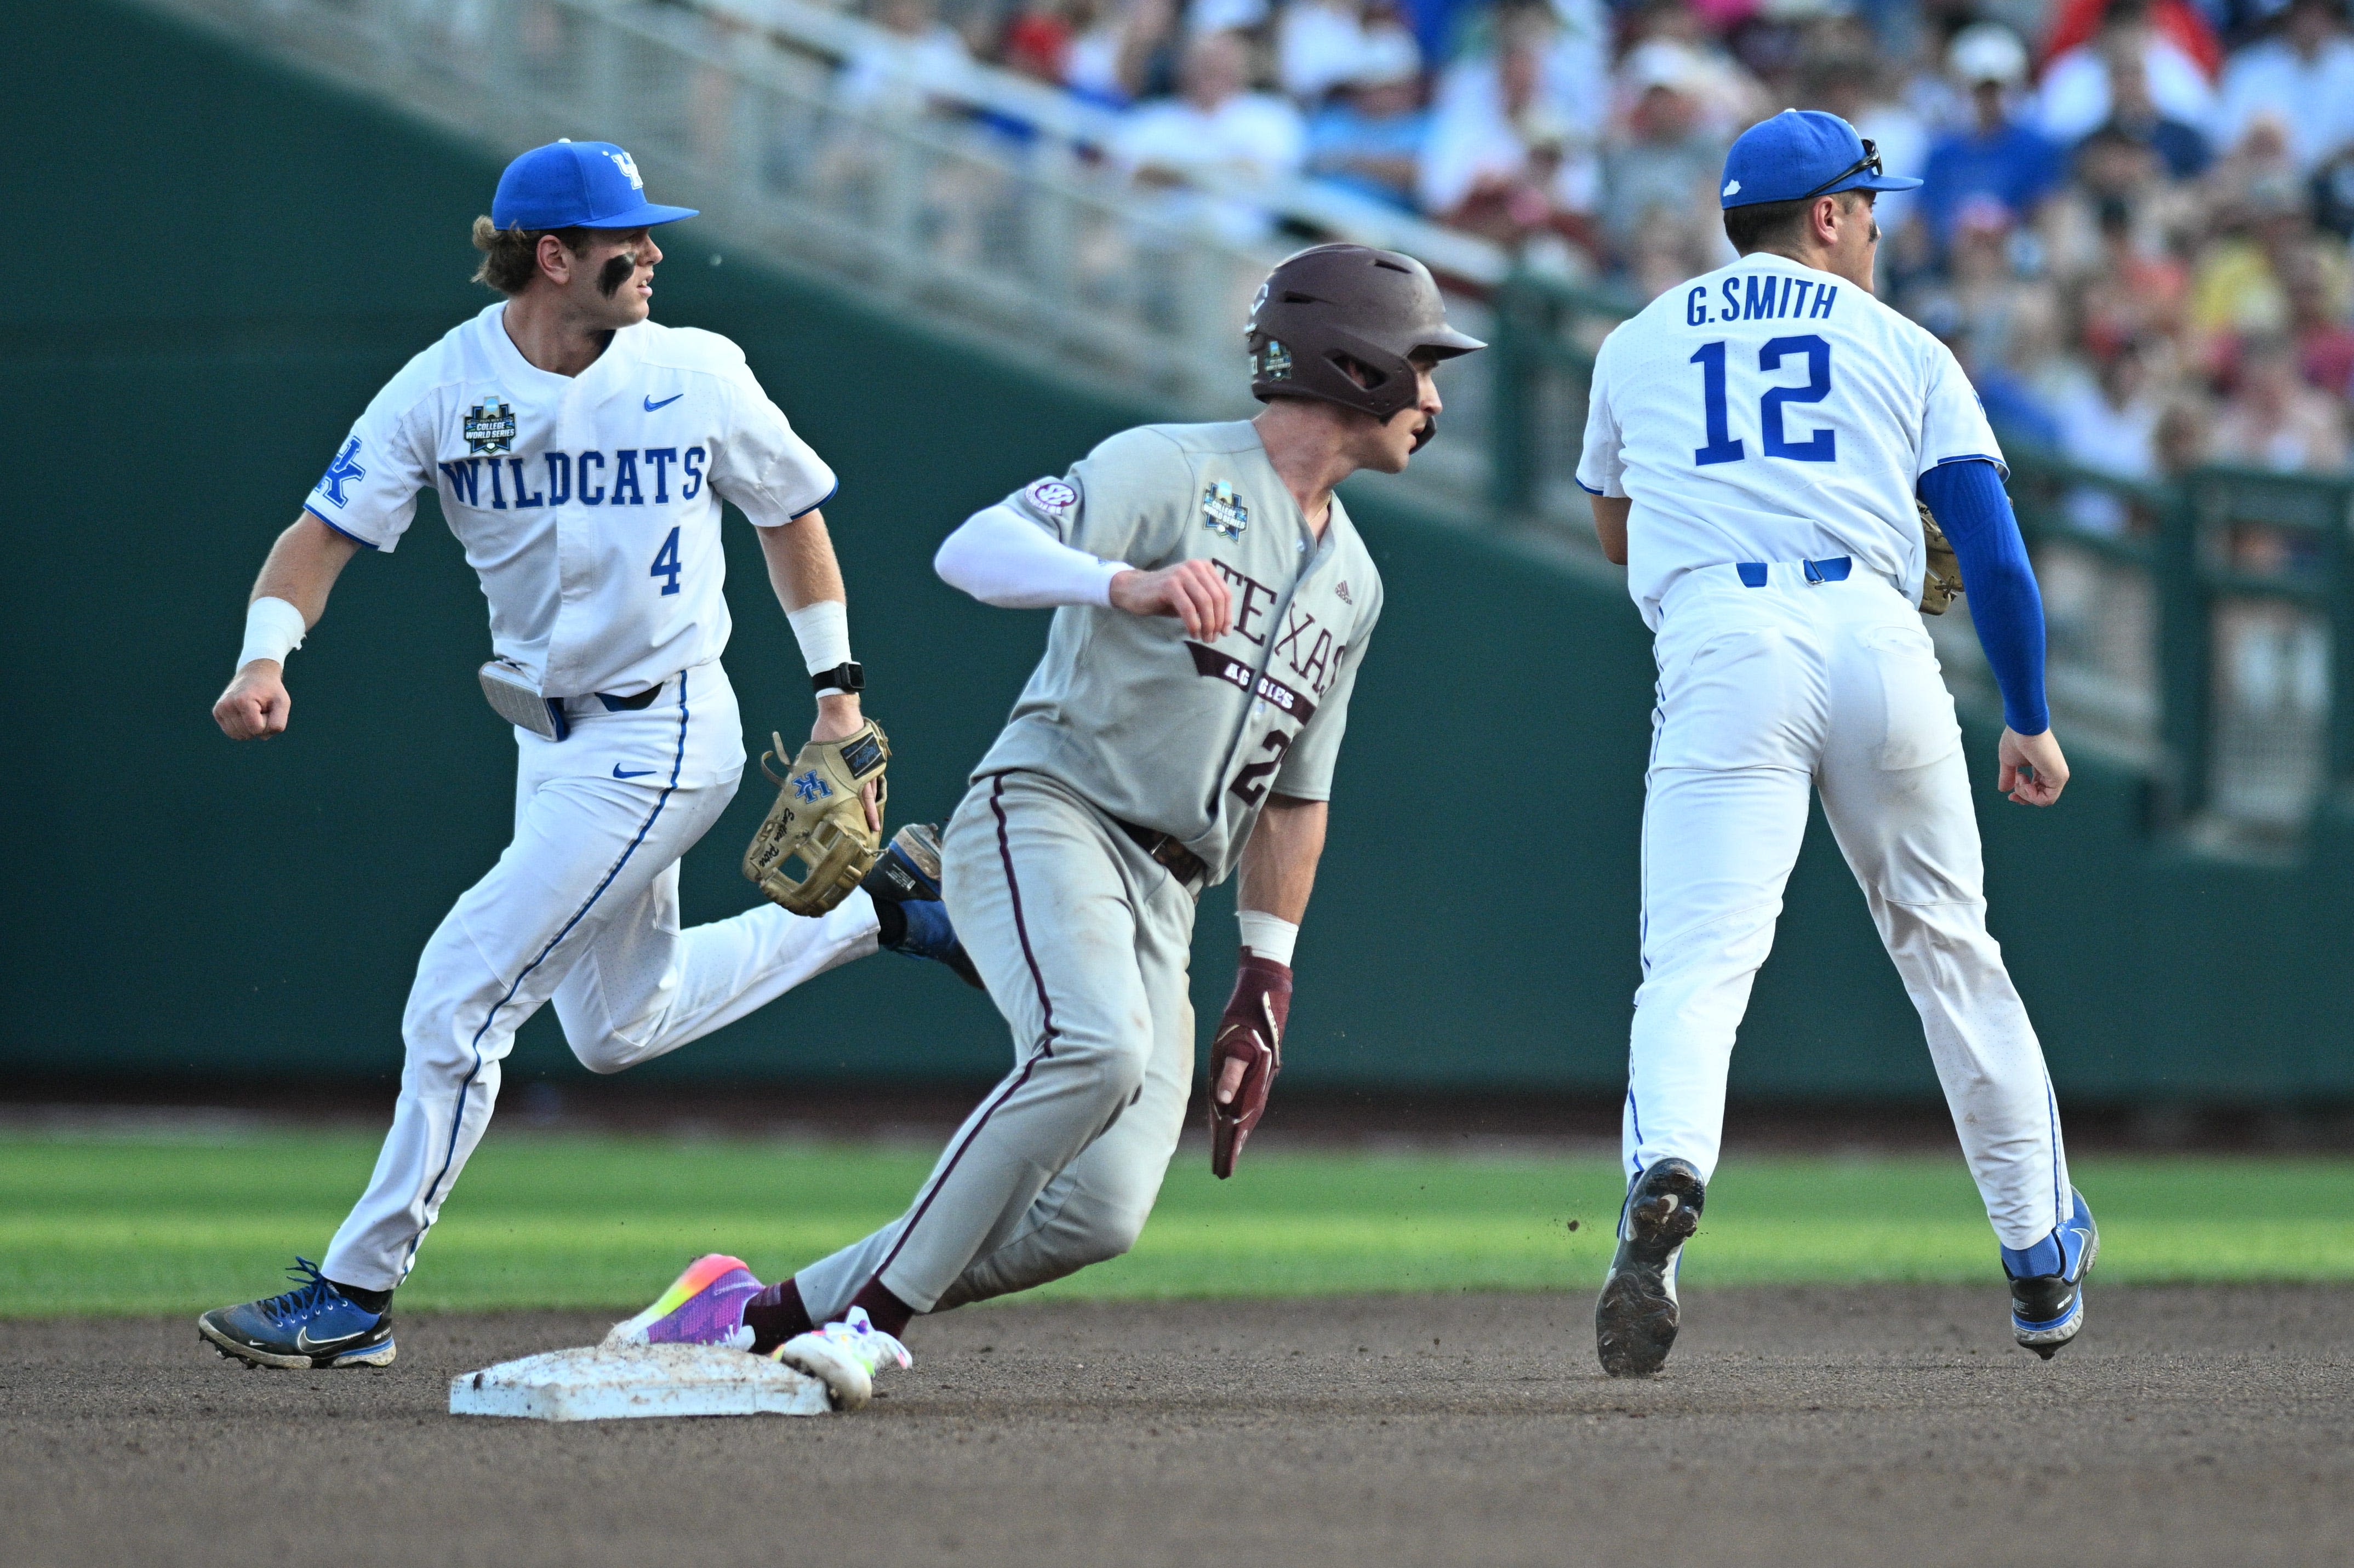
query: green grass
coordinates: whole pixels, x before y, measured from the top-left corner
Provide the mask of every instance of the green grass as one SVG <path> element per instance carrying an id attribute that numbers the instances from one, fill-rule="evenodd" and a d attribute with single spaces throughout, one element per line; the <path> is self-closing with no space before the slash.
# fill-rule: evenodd
<path id="1" fill-rule="evenodd" d="M 732 1250 L 770 1278 L 863 1234 L 897 1213 L 928 1167 L 928 1155 L 872 1148 L 506 1132 L 493 1137 L 473 1160 L 402 1297 L 411 1308 L 637 1308 L 697 1252 Z M 1254 1152 L 1234 1181 L 1215 1183 L 1191 1152 L 1172 1169 L 1158 1211 L 1134 1254 L 1049 1287 L 1045 1294 L 1094 1298 L 1310 1295 L 1361 1291 L 1588 1288 L 1604 1266 L 1619 1187 L 1609 1160 Z M 368 1174 L 376 1143 L 370 1135 L 272 1133 L 221 1140 L 0 1136 L 0 1317 L 185 1312 L 261 1293 L 296 1250 L 315 1257 Z M 1692 1285 L 1885 1280 L 1986 1282 L 1996 1267 L 1990 1234 L 1958 1158 L 1734 1159 L 1721 1170 L 1684 1277 Z M 2087 1158 L 2075 1173 L 2101 1215 L 2106 1281 L 2354 1279 L 2354 1160 Z"/>

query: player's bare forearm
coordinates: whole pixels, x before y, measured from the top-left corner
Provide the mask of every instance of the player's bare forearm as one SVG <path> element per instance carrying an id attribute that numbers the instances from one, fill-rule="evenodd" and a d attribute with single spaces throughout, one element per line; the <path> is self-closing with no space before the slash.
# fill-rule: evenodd
<path id="1" fill-rule="evenodd" d="M 781 608 L 789 614 L 823 600 L 846 601 L 846 588 L 822 512 L 814 509 L 782 525 L 757 528 L 771 585 Z M 854 693 L 839 693 L 816 699 L 818 711 L 810 737 L 820 742 L 839 740 L 856 733 L 865 723 L 859 696 Z M 869 783 L 863 791 L 870 826 L 879 831 L 881 821 L 875 785 Z"/>
<path id="2" fill-rule="evenodd" d="M 322 617 L 334 585 L 361 546 L 353 537 L 334 530 L 306 510 L 274 542 L 248 599 L 249 603 L 270 596 L 282 599 L 301 609 L 307 626 L 314 626 Z"/>
<path id="3" fill-rule="evenodd" d="M 772 587 L 781 607 L 789 613 L 823 599 L 846 600 L 845 586 L 822 512 L 814 509 L 785 524 L 758 529 Z"/>
<path id="4" fill-rule="evenodd" d="M 1589 494 L 1597 540 L 1606 559 L 1615 565 L 1626 566 L 1628 557 L 1628 525 L 1631 504 L 1631 498 Z"/>
<path id="5" fill-rule="evenodd" d="M 301 614 L 306 629 L 318 623 L 338 576 L 360 547 L 355 540 L 331 528 L 306 510 L 274 542 L 249 597 L 249 604 L 269 597 L 292 604 Z M 282 662 L 259 657 L 242 664 L 213 706 L 213 715 L 226 736 L 241 741 L 282 733 L 291 717 L 291 698 L 284 685 Z"/>
<path id="6" fill-rule="evenodd" d="M 1240 860 L 1239 906 L 1296 924 L 1301 922 L 1311 894 L 1317 867 L 1325 842 L 1329 813 L 1328 802 L 1272 794 L 1254 826 Z"/>

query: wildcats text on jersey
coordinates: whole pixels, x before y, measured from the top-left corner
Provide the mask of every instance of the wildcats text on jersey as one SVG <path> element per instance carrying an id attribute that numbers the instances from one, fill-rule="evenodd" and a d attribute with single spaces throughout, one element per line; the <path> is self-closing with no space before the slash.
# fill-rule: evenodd
<path id="1" fill-rule="evenodd" d="M 1686 324 L 1696 326 L 1739 321 L 1803 319 L 1829 320 L 1840 291 L 1840 285 L 1769 272 L 1727 276 L 1721 280 L 1721 293 L 1713 298 L 1706 286 L 1693 287 L 1687 292 L 1685 314 Z"/>
<path id="2" fill-rule="evenodd" d="M 705 448 L 693 445 L 683 453 L 674 448 L 618 450 L 610 454 L 594 450 L 573 454 L 556 450 L 538 455 L 544 470 L 529 457 L 469 458 L 440 461 L 445 500 L 480 510 L 518 510 L 578 503 L 584 505 L 646 505 L 649 485 L 653 504 L 670 504 L 673 463 L 682 484 L 676 499 L 692 502 L 700 493 L 705 478 Z"/>

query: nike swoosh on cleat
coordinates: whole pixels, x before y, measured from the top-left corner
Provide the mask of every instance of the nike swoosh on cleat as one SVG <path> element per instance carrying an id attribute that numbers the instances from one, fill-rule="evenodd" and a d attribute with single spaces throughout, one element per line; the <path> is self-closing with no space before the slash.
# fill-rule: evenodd
<path id="1" fill-rule="evenodd" d="M 644 410 L 648 412 L 655 411 L 683 397 L 684 394 L 675 394 L 669 397 L 657 401 L 648 397 L 642 399 Z"/>
<path id="2" fill-rule="evenodd" d="M 310 1337 L 306 1328 L 298 1331 L 295 1343 L 297 1351 L 310 1354 L 323 1353 L 348 1345 L 363 1338 L 371 1330 L 366 1330 L 327 1340 L 314 1340 Z"/>
<path id="3" fill-rule="evenodd" d="M 617 762 L 612 768 L 612 777 L 618 779 L 629 779 L 651 775 L 656 769 L 624 771 Z"/>

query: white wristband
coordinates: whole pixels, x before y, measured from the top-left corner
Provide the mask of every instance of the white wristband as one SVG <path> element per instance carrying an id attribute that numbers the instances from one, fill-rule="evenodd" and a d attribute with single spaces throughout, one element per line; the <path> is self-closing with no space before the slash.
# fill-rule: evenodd
<path id="1" fill-rule="evenodd" d="M 1289 967 L 1299 929 L 1299 925 L 1260 911 L 1241 909 L 1236 913 L 1241 931 L 1241 945 L 1257 956 Z"/>
<path id="2" fill-rule="evenodd" d="M 822 599 L 788 612 L 788 619 L 804 658 L 807 671 L 813 675 L 854 661 L 847 629 L 846 603 L 839 599 Z"/>
<path id="3" fill-rule="evenodd" d="M 288 653 L 302 644 L 307 629 L 302 612 L 290 601 L 275 597 L 262 597 L 249 606 L 243 645 L 237 662 L 239 669 L 257 660 L 269 660 L 283 663 Z"/>

